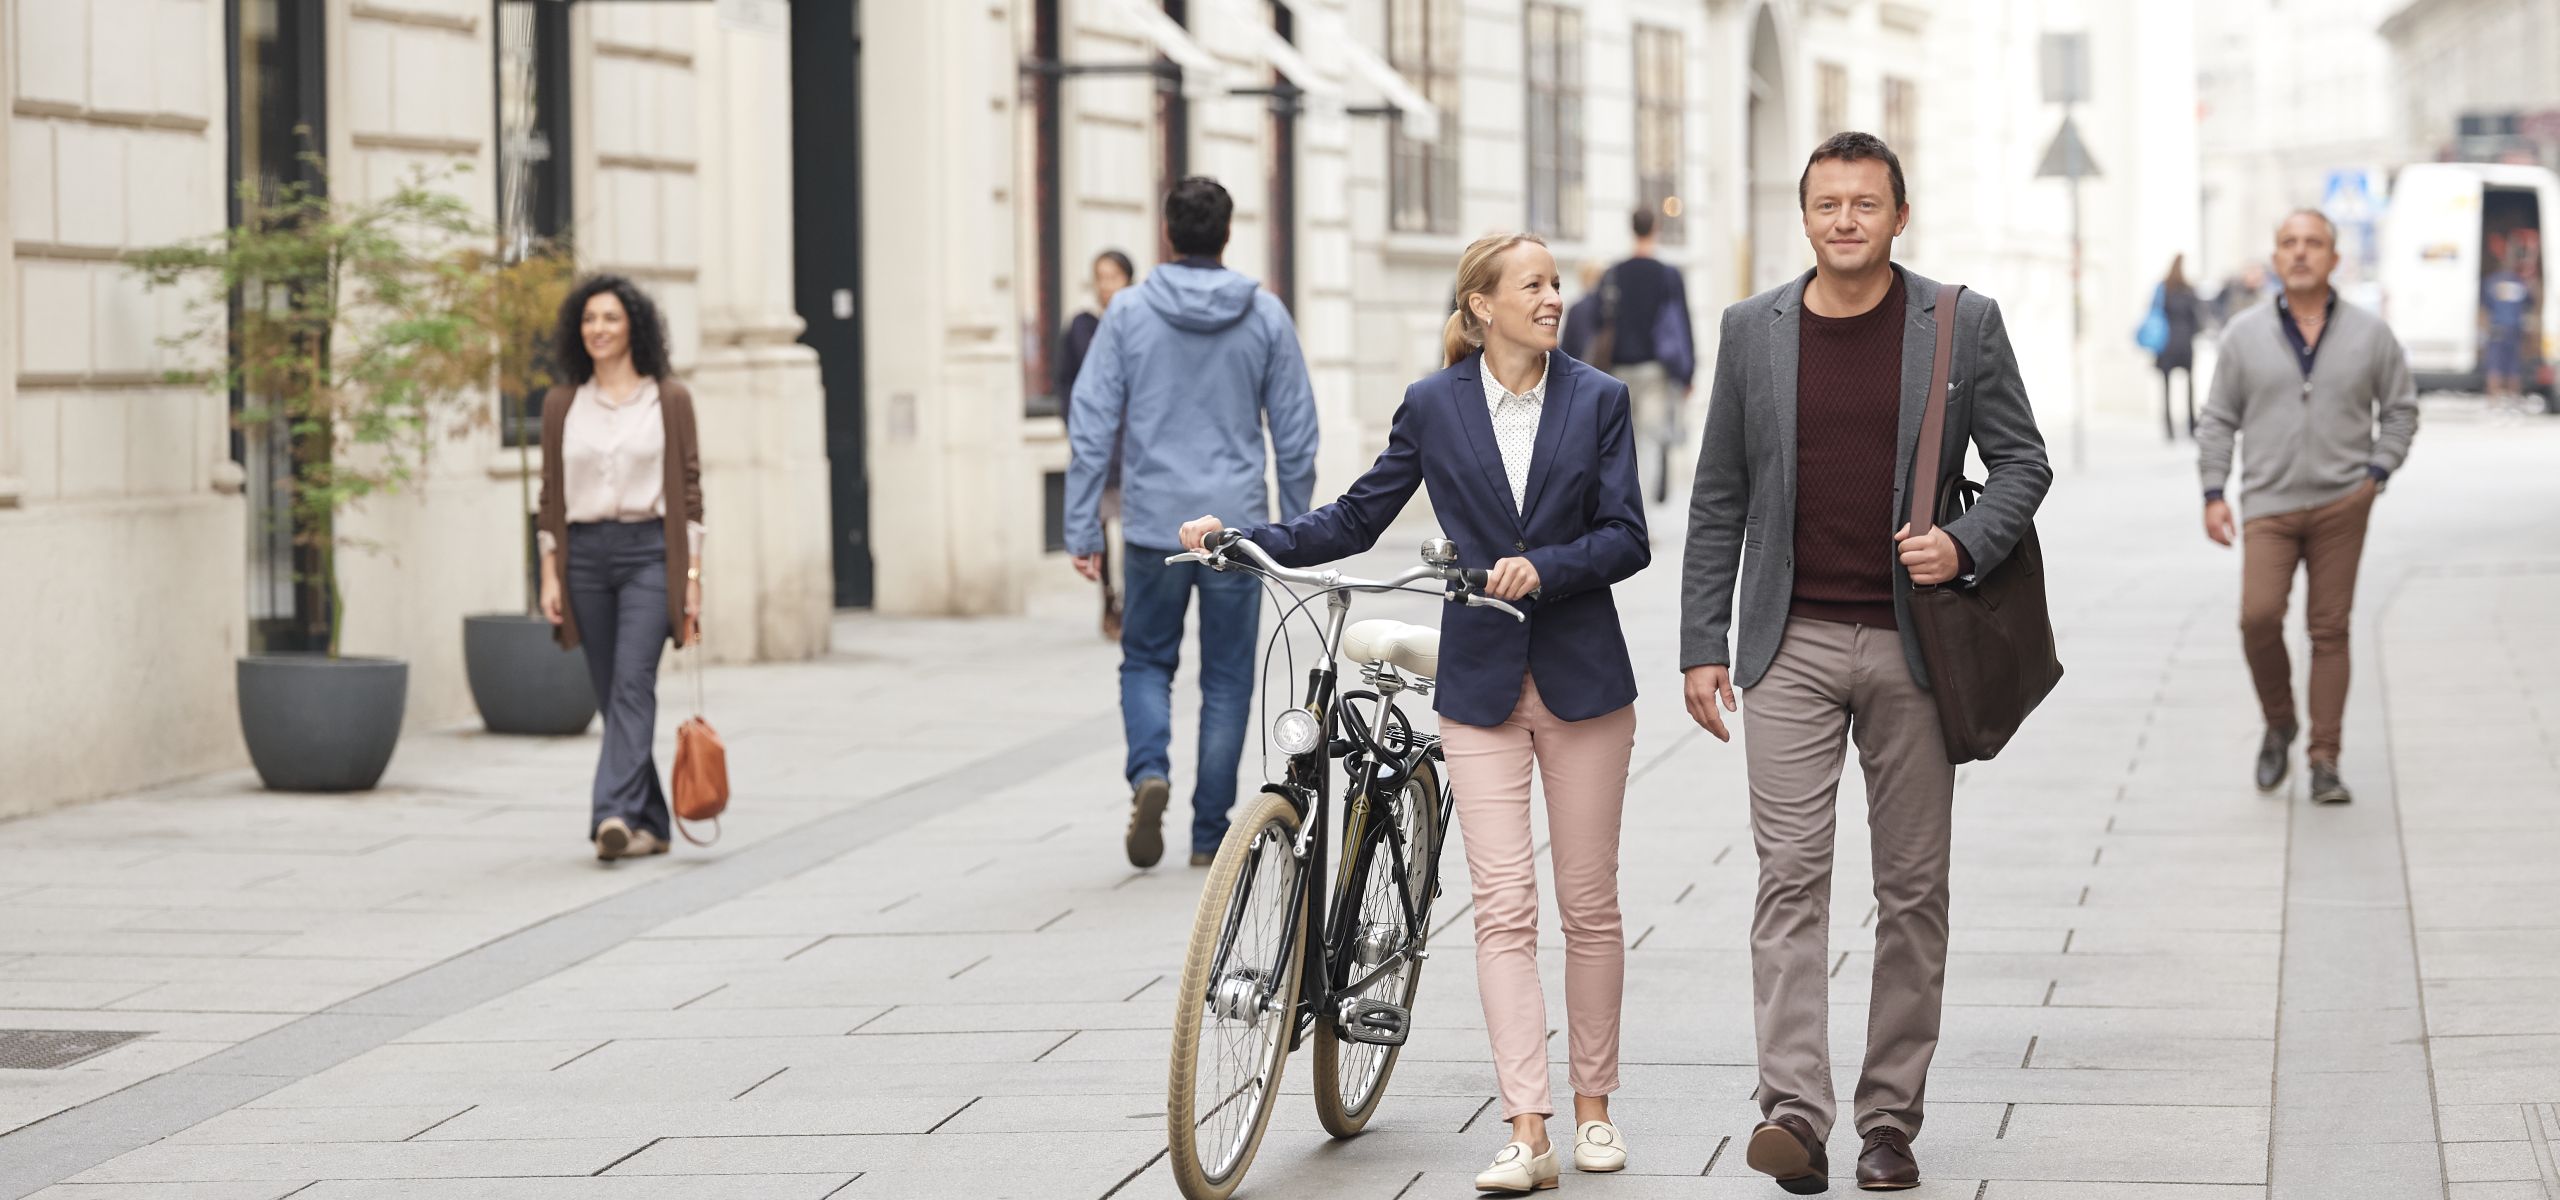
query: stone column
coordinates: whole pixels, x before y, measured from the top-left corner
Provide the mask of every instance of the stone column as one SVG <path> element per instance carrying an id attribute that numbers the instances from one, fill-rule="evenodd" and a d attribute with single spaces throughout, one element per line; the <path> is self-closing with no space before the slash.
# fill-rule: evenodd
<path id="1" fill-rule="evenodd" d="M 862 121 L 865 383 L 877 607 L 884 613 L 1000 614 L 1021 610 L 1025 580 L 1018 563 L 1037 560 L 1036 525 L 1020 519 L 1041 503 L 1023 450 L 1019 290 L 1033 285 L 1017 273 L 1015 208 L 1019 154 L 1015 39 L 1008 5 L 867 3 L 860 7 L 864 49 L 859 107 Z"/>
<path id="2" fill-rule="evenodd" d="M 704 463 L 708 536 L 705 573 L 706 643 L 717 659 L 801 660 L 826 652 L 832 611 L 829 475 L 824 436 L 824 401 L 816 354 L 796 341 L 803 329 L 793 301 L 791 65 L 788 29 L 724 22 L 725 7 L 688 6 L 695 57 L 699 163 L 696 213 L 677 211 L 678 194 L 671 193 L 665 218 L 672 238 L 698 229 L 700 341 L 692 373 Z M 788 9 L 774 4 L 758 11 L 787 21 Z"/>

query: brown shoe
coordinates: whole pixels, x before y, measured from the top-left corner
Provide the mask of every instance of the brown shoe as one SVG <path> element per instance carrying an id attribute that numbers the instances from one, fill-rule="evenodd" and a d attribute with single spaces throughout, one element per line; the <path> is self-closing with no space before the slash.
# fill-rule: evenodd
<path id="1" fill-rule="evenodd" d="M 1214 852 L 1195 851 L 1190 854 L 1189 862 L 1190 866 L 1196 868 L 1202 868 L 1212 866 L 1216 860 Z"/>
<path id="2" fill-rule="evenodd" d="M 1153 867 L 1161 859 L 1163 851 L 1162 819 L 1170 797 L 1170 782 L 1160 777 L 1150 776 L 1139 781 L 1132 797 L 1129 825 L 1124 840 L 1124 848 L 1131 866 L 1143 869 Z"/>
<path id="3" fill-rule="evenodd" d="M 1857 1170 L 1858 1186 L 1864 1190 L 1901 1190 L 1918 1186 L 1920 1174 L 1907 1134 L 1888 1126 L 1880 1126 L 1865 1133 Z"/>
<path id="4" fill-rule="evenodd" d="M 627 824 L 620 817 L 606 819 L 598 825 L 593 838 L 596 855 L 599 861 L 611 861 L 624 856 L 631 843 L 633 834 Z"/>
<path id="5" fill-rule="evenodd" d="M 1792 1194 L 1817 1194 L 1828 1190 L 1827 1155 L 1822 1142 L 1805 1119 L 1789 1113 L 1757 1125 L 1747 1143 L 1746 1162 L 1750 1168 L 1773 1177 L 1784 1190 Z"/>

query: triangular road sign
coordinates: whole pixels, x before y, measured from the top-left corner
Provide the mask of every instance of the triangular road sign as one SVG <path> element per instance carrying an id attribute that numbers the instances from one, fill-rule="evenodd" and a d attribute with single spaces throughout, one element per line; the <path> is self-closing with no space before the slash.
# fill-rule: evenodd
<path id="1" fill-rule="evenodd" d="M 2044 154 L 2036 174 L 2038 178 L 2055 177 L 2097 178 L 2101 173 L 2077 132 L 2075 123 L 2066 115 L 2062 124 Z"/>

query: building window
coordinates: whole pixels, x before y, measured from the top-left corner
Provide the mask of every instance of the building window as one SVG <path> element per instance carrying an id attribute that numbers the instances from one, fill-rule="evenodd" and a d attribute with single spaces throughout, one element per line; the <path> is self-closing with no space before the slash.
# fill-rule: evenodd
<path id="1" fill-rule="evenodd" d="M 566 250 L 560 243 L 570 223 L 568 148 L 569 15 L 567 6 L 545 0 L 497 0 L 495 49 L 497 77 L 497 197 L 502 254 L 509 263 Z M 540 444 L 540 401 L 553 375 L 548 329 L 517 349 L 503 380 L 501 444 L 511 447 Z"/>
<path id="2" fill-rule="evenodd" d="M 1882 136 L 1903 162 L 1907 176 L 1913 159 L 1917 112 L 1916 88 L 1909 80 L 1888 77 L 1883 80 L 1883 104 L 1884 110 Z"/>
<path id="3" fill-rule="evenodd" d="M 1665 244 L 1685 243 L 1684 203 L 1679 193 L 1683 161 L 1685 87 L 1683 37 L 1677 30 L 1639 25 L 1635 37 L 1636 59 L 1635 155 L 1639 204 L 1657 215 L 1657 231 Z"/>
<path id="4" fill-rule="evenodd" d="M 1580 12 L 1551 3 L 1533 2 L 1527 6 L 1527 68 L 1529 187 L 1529 226 L 1536 233 L 1566 239 L 1580 239 L 1584 226 L 1582 29 Z"/>
<path id="5" fill-rule="evenodd" d="M 257 219 L 257 205 L 241 195 L 246 185 L 260 202 L 273 200 L 290 184 L 325 193 L 327 181 L 313 157 L 326 142 L 326 7 L 283 0 L 237 0 L 226 6 L 229 86 L 233 105 L 228 167 L 232 186 L 228 219 L 233 228 Z M 228 403 L 234 418 L 230 456 L 243 467 L 248 523 L 247 606 L 250 650 L 260 653 L 325 649 L 329 644 L 330 608 L 319 549 L 330 530 L 295 516 L 290 484 L 299 466 L 326 461 L 333 449 L 326 435 L 297 434 L 286 421 L 241 428 L 239 414 L 273 401 L 234 390 Z"/>
<path id="6" fill-rule="evenodd" d="M 1029 249 L 1029 261 L 1019 263 L 1018 277 L 1025 285 L 1017 293 L 1024 416 L 1035 418 L 1061 415 L 1067 397 L 1058 395 L 1054 374 L 1056 340 L 1064 326 L 1063 209 L 1061 59 L 1062 36 L 1060 0 L 1036 0 L 1030 5 L 1029 58 L 1039 69 L 1025 71 L 1021 78 L 1017 120 L 1029 135 L 1018 140 L 1019 167 L 1032 203 L 1018 207 L 1020 245 Z"/>
<path id="7" fill-rule="evenodd" d="M 1457 113 L 1459 100 L 1457 66 L 1460 33 L 1458 0 L 1390 0 L 1388 47 L 1389 62 L 1441 112 L 1437 141 L 1423 142 L 1405 137 L 1401 121 L 1391 122 L 1391 227 L 1397 231 L 1454 233 L 1458 225 Z"/>
<path id="8" fill-rule="evenodd" d="M 1848 77 L 1845 68 L 1833 63 L 1821 63 L 1817 69 L 1817 112 L 1818 134 L 1824 138 L 1849 128 L 1848 107 Z"/>

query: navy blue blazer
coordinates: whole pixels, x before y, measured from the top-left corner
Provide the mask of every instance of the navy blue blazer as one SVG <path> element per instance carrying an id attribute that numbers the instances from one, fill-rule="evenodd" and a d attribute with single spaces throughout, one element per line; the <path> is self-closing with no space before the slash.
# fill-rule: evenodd
<path id="1" fill-rule="evenodd" d="M 1537 570 L 1541 586 L 1524 623 L 1494 609 L 1449 605 L 1444 610 L 1435 711 L 1450 721 L 1492 727 L 1509 719 L 1521 696 L 1523 675 L 1534 678 L 1545 706 L 1566 721 L 1599 717 L 1632 703 L 1638 691 L 1609 587 L 1649 565 L 1650 549 L 1625 384 L 1562 353 L 1550 354 L 1548 383 L 1521 510 L 1516 509 L 1482 388 L 1479 353 L 1409 386 L 1380 457 L 1338 500 L 1285 522 L 1248 529 L 1245 535 L 1283 565 L 1307 568 L 1370 550 L 1423 483 L 1461 566 L 1490 569 L 1501 557 L 1526 557 Z"/>

